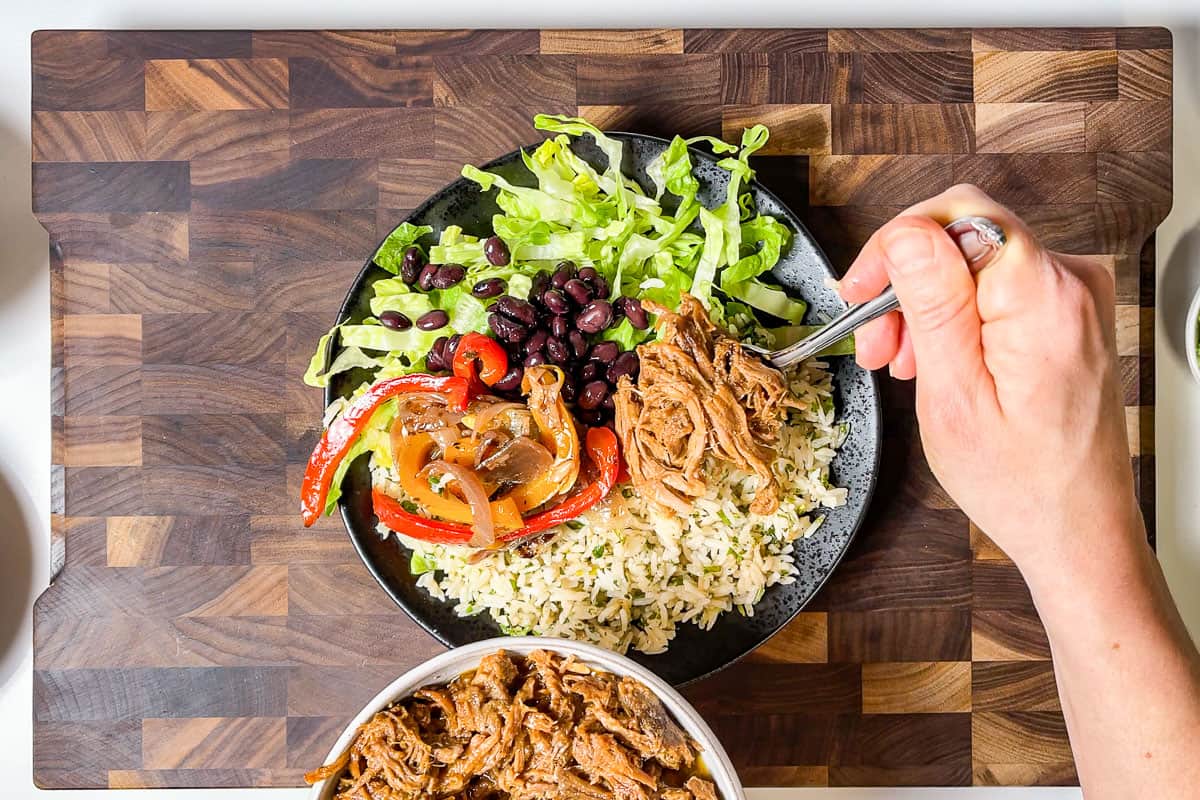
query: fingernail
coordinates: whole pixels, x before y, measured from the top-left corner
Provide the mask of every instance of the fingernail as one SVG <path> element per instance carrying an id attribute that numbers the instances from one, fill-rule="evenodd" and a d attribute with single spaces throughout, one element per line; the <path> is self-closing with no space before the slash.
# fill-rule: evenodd
<path id="1" fill-rule="evenodd" d="M 911 227 L 894 230 L 883 241 L 884 252 L 896 271 L 907 274 L 921 270 L 931 262 L 933 257 L 933 242 L 928 232 L 921 228 Z"/>

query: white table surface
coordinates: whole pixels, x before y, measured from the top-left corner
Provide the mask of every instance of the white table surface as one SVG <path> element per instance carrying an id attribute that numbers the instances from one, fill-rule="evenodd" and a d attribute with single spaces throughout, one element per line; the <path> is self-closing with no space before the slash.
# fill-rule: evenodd
<path id="1" fill-rule="evenodd" d="M 290 0 L 202 0 L 198 2 L 137 0 L 0 0 L 0 275 L 0 543 L 0 781 L 2 797 L 18 800 L 44 795 L 31 781 L 31 603 L 44 586 L 48 572 L 49 457 L 49 290 L 45 233 L 31 217 L 29 152 L 30 32 L 42 28 L 610 27 L 743 26 L 1166 25 L 1173 29 L 1175 53 L 1175 199 L 1173 211 L 1158 233 L 1157 385 L 1158 553 L 1194 637 L 1200 637 L 1200 495 L 1200 387 L 1193 382 L 1182 357 L 1184 312 L 1200 277 L 1200 0 L 1021 0 L 969 5 L 958 0 L 839 0 L 831 4 L 803 0 L 740 0 L 732 4 L 703 0 L 461 0 L 457 4 L 409 3 L 398 0 L 350 0 L 306 4 Z M 797 798 L 1063 799 L 1080 797 L 1077 789 L 808 789 L 751 791 L 752 800 Z M 120 795 L 157 800 L 300 800 L 305 790 L 146 790 Z M 116 792 L 55 792 L 55 800 L 108 797 Z"/>

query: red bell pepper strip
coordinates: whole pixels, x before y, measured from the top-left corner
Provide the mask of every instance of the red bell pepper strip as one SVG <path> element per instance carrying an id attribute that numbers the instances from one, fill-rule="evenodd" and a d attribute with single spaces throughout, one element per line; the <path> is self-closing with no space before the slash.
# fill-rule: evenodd
<path id="1" fill-rule="evenodd" d="M 590 458 L 599 471 L 598 477 L 584 489 L 572 495 L 554 507 L 525 520 L 525 524 L 521 529 L 505 536 L 506 540 L 534 534 L 576 518 L 605 498 L 616 484 L 621 465 L 617 437 L 611 429 L 606 427 L 593 427 L 586 432 L 585 446 Z"/>
<path id="2" fill-rule="evenodd" d="M 378 382 L 350 403 L 323 433 L 308 462 L 301 489 L 302 518 L 306 527 L 311 526 L 320 516 L 324 508 L 332 479 L 342 459 L 366 426 L 374 412 L 386 401 L 399 394 L 414 392 L 430 392 L 445 395 L 451 408 L 465 411 L 469 399 L 470 387 L 468 381 L 458 377 L 437 377 L 425 374 L 413 374 Z"/>
<path id="3" fill-rule="evenodd" d="M 522 527 L 499 536 L 497 542 L 510 542 L 538 533 L 576 518 L 605 498 L 616 484 L 621 462 L 617 439 L 612 430 L 606 427 L 590 428 L 585 436 L 585 446 L 591 459 L 599 471 L 598 479 L 554 507 L 527 519 Z M 469 525 L 429 519 L 406 511 L 395 498 L 373 488 L 372 497 L 375 514 L 386 527 L 404 535 L 432 543 L 464 545 L 472 538 L 472 531 Z"/>
<path id="4" fill-rule="evenodd" d="M 374 512 L 380 521 L 389 529 L 410 537 L 432 543 L 462 545 L 467 543 L 473 535 L 469 525 L 431 519 L 406 511 L 396 499 L 373 487 L 372 498 Z"/>
<path id="5" fill-rule="evenodd" d="M 452 360 L 452 370 L 455 376 L 466 379 L 474 385 L 481 381 L 488 386 L 492 386 L 503 378 L 508 370 L 508 362 L 507 355 L 502 346 L 495 340 L 485 335 L 473 332 L 463 334 Z"/>

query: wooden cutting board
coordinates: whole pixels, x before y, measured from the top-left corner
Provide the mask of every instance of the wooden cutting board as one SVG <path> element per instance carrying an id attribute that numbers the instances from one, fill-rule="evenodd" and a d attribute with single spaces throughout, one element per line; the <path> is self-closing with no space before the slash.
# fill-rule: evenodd
<path id="1" fill-rule="evenodd" d="M 1053 248 L 1102 256 L 1116 274 L 1119 347 L 1131 443 L 1147 515 L 1153 500 L 1153 248 L 1144 244 L 1171 204 L 1171 36 L 1163 29 L 787 30 L 228 32 L 40 32 L 33 36 L 33 208 L 50 235 L 53 344 L 53 582 L 35 609 L 34 774 L 44 787 L 297 786 L 305 769 L 319 764 L 343 724 L 381 685 L 442 648 L 404 616 L 367 576 L 336 517 L 305 531 L 298 517 L 298 479 L 321 417 L 321 392 L 301 385 L 303 367 L 365 257 L 396 221 L 460 170 L 540 138 L 529 124 L 534 112 L 577 112 L 606 127 L 660 134 L 737 135 L 744 124 L 769 123 L 772 140 L 756 164 L 760 177 L 801 215 L 841 269 L 874 229 L 901 208 L 960 181 L 975 182 L 1021 213 Z M 1043 631 L 1017 570 L 955 507 L 928 472 L 913 421 L 911 387 L 885 382 L 887 439 L 882 475 L 869 520 L 839 571 L 806 612 L 754 656 L 686 692 L 721 736 L 747 785 L 1066 784 L 1076 780 Z"/>

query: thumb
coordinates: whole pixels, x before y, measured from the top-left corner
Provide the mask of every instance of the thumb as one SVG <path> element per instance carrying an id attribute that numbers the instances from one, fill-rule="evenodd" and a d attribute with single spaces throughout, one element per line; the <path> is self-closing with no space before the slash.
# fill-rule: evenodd
<path id="1" fill-rule="evenodd" d="M 945 392 L 957 393 L 987 376 L 982 356 L 981 323 L 976 303 L 976 285 L 972 274 L 960 250 L 937 222 L 925 216 L 900 216 L 885 225 L 875 236 L 883 266 L 896 293 L 912 340 L 919 386 L 940 397 Z"/>

